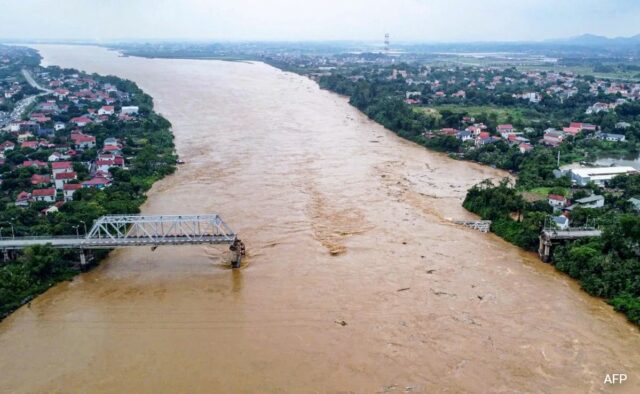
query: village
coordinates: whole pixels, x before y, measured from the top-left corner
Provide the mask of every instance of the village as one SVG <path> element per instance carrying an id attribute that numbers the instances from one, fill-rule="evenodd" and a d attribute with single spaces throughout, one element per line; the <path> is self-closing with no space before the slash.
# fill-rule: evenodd
<path id="1" fill-rule="evenodd" d="M 123 153 L 124 143 L 121 139 L 110 136 L 99 140 L 87 130 L 93 125 L 109 122 L 116 124 L 135 120 L 139 115 L 139 106 L 130 105 L 130 96 L 109 83 L 100 83 L 88 76 L 73 72 L 60 72 L 53 75 L 47 71 L 41 71 L 35 75 L 36 87 L 45 91 L 31 98 L 32 102 L 18 117 L 8 120 L 1 131 L 0 141 L 0 173 L 3 189 L 15 193 L 15 206 L 26 207 L 35 202 L 43 203 L 42 214 L 56 212 L 65 202 L 72 201 L 75 191 L 84 188 L 105 189 L 113 182 L 112 168 L 127 169 Z M 20 83 L 12 83 L 0 93 L 8 100 L 20 90 Z M 29 183 L 19 182 L 29 175 Z"/>

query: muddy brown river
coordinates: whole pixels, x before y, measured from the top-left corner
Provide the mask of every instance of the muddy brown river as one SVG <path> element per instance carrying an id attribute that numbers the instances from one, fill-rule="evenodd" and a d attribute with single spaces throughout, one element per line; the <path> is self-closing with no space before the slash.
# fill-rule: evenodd
<path id="1" fill-rule="evenodd" d="M 178 153 L 188 163 L 154 186 L 142 211 L 150 214 L 219 213 L 244 239 L 249 255 L 241 270 L 228 270 L 226 251 L 212 246 L 117 249 L 99 268 L 53 288 L 0 323 L 0 391 L 9 393 L 64 392 L 376 393 L 385 392 L 640 392 L 640 336 L 637 329 L 603 302 L 585 295 L 573 281 L 499 238 L 451 224 L 450 219 L 472 217 L 460 207 L 466 189 L 483 178 L 503 176 L 498 171 L 432 153 L 399 138 L 350 107 L 346 99 L 320 89 L 313 81 L 258 63 L 130 58 L 100 48 L 73 46 L 39 46 L 46 63 L 132 79 L 155 98 L 156 108 L 173 123 Z M 606 373 L 627 373 L 628 381 L 618 386 L 603 385 Z"/>

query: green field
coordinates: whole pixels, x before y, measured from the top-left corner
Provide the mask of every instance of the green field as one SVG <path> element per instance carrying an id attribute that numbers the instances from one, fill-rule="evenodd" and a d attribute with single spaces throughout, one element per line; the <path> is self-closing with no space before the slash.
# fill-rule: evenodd
<path id="1" fill-rule="evenodd" d="M 536 71 L 559 72 L 572 73 L 580 75 L 590 75 L 596 78 L 619 80 L 639 80 L 637 71 L 627 71 L 629 72 L 617 71 L 608 73 L 594 72 L 592 67 L 586 65 L 584 66 L 572 66 L 550 65 L 522 65 L 516 67 L 522 71 Z"/>
<path id="2" fill-rule="evenodd" d="M 529 192 L 540 196 L 546 198 L 551 192 L 552 188 L 550 187 L 540 187 L 529 190 Z M 554 188 L 557 193 L 567 197 L 568 194 L 568 190 L 564 188 L 560 188 L 556 187 L 557 188 Z"/>
<path id="3" fill-rule="evenodd" d="M 476 117 L 482 114 L 495 114 L 497 118 L 497 123 L 505 123 L 512 122 L 519 118 L 525 120 L 534 121 L 543 118 L 540 114 L 533 110 L 529 110 L 517 108 L 511 108 L 491 106 L 470 106 L 450 104 L 446 104 L 442 105 L 439 105 L 427 107 L 416 107 L 416 110 L 424 112 L 432 116 L 440 117 L 440 111 L 447 110 L 457 113 L 465 113 L 471 116 Z"/>

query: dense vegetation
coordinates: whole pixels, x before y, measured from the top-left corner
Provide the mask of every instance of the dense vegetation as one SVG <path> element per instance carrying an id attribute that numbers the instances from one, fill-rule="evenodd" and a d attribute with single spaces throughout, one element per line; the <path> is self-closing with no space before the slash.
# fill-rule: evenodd
<path id="1" fill-rule="evenodd" d="M 31 186 L 30 179 L 34 173 L 47 173 L 49 169 L 15 167 L 26 159 L 46 161 L 52 150 L 16 149 L 7 153 L 5 165 L 0 168 L 3 177 L 0 198 L 0 236 L 8 237 L 13 232 L 16 236 L 47 235 L 69 235 L 83 232 L 99 216 L 107 214 L 139 213 L 139 208 L 146 198 L 145 194 L 154 182 L 175 170 L 176 157 L 173 152 L 173 138 L 168 121 L 154 112 L 152 99 L 138 88 L 135 83 L 116 78 L 93 75 L 92 78 L 101 83 L 110 83 L 130 95 L 130 104 L 140 107 L 139 116 L 134 120 L 124 122 L 114 119 L 101 123 L 93 123 L 84 129 L 85 133 L 96 136 L 98 147 L 108 137 L 115 137 L 124 142 L 123 154 L 127 160 L 127 169 L 112 168 L 113 184 L 105 189 L 84 188 L 75 192 L 73 199 L 60 207 L 57 213 L 42 215 L 41 210 L 49 205 L 43 202 L 33 202 L 27 207 L 18 207 L 13 204 L 16 194 Z M 0 264 L 0 318 L 59 281 L 68 279 L 79 272 L 77 252 L 56 250 L 46 246 L 29 248 L 15 261 Z M 94 148 L 85 151 L 74 160 L 74 168 L 81 180 L 87 176 L 87 167 L 82 163 L 95 158 L 97 152 Z M 71 106 L 68 112 L 56 117 L 51 121 L 66 121 L 87 111 Z M 54 75 L 78 73 L 78 71 L 50 67 L 45 70 Z M 54 142 L 62 142 L 69 132 L 64 130 L 57 132 Z M 98 260 L 107 253 L 97 253 Z M 3 140 L 13 138 L 5 134 Z"/>
<path id="2" fill-rule="evenodd" d="M 635 324 L 640 324 L 640 217 L 628 201 L 631 197 L 640 195 L 640 175 L 615 177 L 607 190 L 592 186 L 587 190 L 582 189 L 574 190 L 574 195 L 583 196 L 593 192 L 605 195 L 606 207 L 596 209 L 576 208 L 571 212 L 572 226 L 597 225 L 603 232 L 603 237 L 579 240 L 556 247 L 554 253 L 554 263 L 558 269 L 578 280 L 586 291 L 593 295 L 605 298 L 618 310 L 624 312 Z M 510 185 L 506 179 L 495 186 L 487 180 L 469 190 L 463 205 L 467 209 L 479 215 L 484 219 L 493 220 L 492 231 L 512 243 L 526 249 L 534 251 L 538 246 L 538 236 L 543 225 L 550 223 L 549 216 L 552 210 L 545 201 L 529 203 L 522 198 L 517 188 Z"/>

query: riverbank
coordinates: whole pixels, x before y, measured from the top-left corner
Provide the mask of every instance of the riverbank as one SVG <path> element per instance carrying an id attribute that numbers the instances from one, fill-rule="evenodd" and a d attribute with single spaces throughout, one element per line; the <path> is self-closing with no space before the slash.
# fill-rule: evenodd
<path id="1" fill-rule="evenodd" d="M 74 69 L 61 70 L 55 67 L 34 66 L 29 70 L 23 68 L 20 72 L 31 86 L 45 92 L 32 97 L 33 102 L 26 110 L 25 119 L 37 118 L 39 122 L 20 120 L 11 122 L 17 130 L 2 133 L 3 146 L 9 146 L 3 153 L 1 167 L 2 181 L 0 201 L 5 207 L 0 213 L 0 230 L 11 231 L 12 236 L 61 235 L 78 234 L 100 216 L 108 214 L 128 214 L 139 213 L 139 209 L 146 199 L 146 193 L 156 181 L 175 171 L 174 145 L 169 122 L 154 111 L 152 99 L 131 82 L 119 78 L 90 75 Z M 59 282 L 71 280 L 81 271 L 75 251 L 60 251 L 48 246 L 26 248 L 17 259 L 0 265 L 0 320 Z M 33 77 L 32 73 L 48 79 L 47 83 L 57 86 L 56 91 L 42 87 Z M 105 250 L 93 254 L 95 258 L 85 269 L 95 266 L 108 254 Z M 115 110 L 127 106 L 136 110 L 132 115 L 116 116 Z M 68 175 L 62 180 L 57 179 L 60 167 Z M 33 198 L 37 193 L 46 194 L 46 198 Z M 82 98 L 67 98 L 76 94 L 83 94 Z M 104 99 L 113 104 L 105 107 Z M 42 113 L 32 114 L 38 111 L 47 111 L 46 116 Z M 101 90 L 110 90 L 110 96 Z M 106 113 L 98 117 L 99 110 Z"/>
<path id="2" fill-rule="evenodd" d="M 337 95 L 320 89 L 310 80 L 258 63 L 123 58 L 98 47 L 39 47 L 47 63 L 131 79 L 155 99 L 156 110 L 172 122 L 177 152 L 188 161 L 173 174 L 155 183 L 141 211 L 148 214 L 218 212 L 247 243 L 248 264 L 239 270 L 229 270 L 218 249 L 211 247 L 116 249 L 99 267 L 69 283 L 61 283 L 0 323 L 0 391 L 52 392 L 80 386 L 84 391 L 189 392 L 381 392 L 397 386 L 415 391 L 478 392 L 478 380 L 508 391 L 595 391 L 608 389 L 602 384 L 605 371 L 621 370 L 630 374 L 621 392 L 636 392 L 640 384 L 640 337 L 626 320 L 599 301 L 581 292 L 574 282 L 497 237 L 453 225 L 447 218 L 472 217 L 460 205 L 468 188 L 481 179 L 503 177 L 501 171 L 431 153 L 372 122 Z M 342 254 L 329 253 L 338 246 Z"/>

